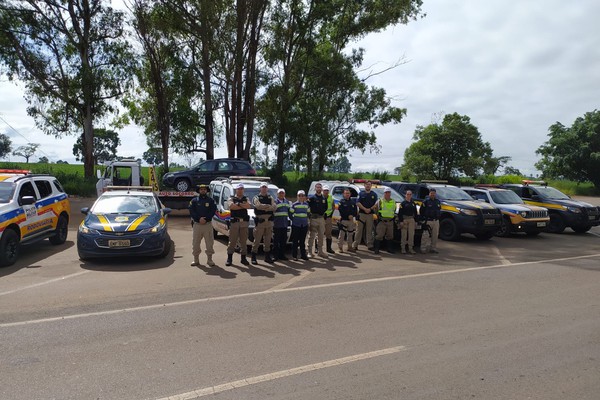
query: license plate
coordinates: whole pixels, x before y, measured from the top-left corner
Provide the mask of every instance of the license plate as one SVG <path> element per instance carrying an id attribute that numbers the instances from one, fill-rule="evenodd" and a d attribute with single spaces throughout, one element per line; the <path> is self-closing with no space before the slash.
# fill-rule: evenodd
<path id="1" fill-rule="evenodd" d="M 130 240 L 109 240 L 108 243 L 109 247 L 129 247 L 130 245 Z"/>
<path id="2" fill-rule="evenodd" d="M 537 222 L 537 227 L 544 227 L 546 226 L 546 222 Z"/>
<path id="3" fill-rule="evenodd" d="M 594 216 L 589 216 L 589 220 L 595 220 L 596 217 Z"/>
<path id="4" fill-rule="evenodd" d="M 495 220 L 493 219 L 485 219 L 484 222 L 485 225 L 493 225 L 495 224 Z"/>

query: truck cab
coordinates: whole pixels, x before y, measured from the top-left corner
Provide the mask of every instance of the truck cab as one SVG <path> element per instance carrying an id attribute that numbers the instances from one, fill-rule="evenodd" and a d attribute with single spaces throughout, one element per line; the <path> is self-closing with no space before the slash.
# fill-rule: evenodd
<path id="1" fill-rule="evenodd" d="M 117 161 L 111 161 L 105 164 L 105 168 L 104 172 L 97 170 L 98 183 L 96 184 L 97 194 L 99 196 L 105 191 L 108 186 L 143 186 L 144 182 L 143 176 L 141 174 L 141 166 L 140 162 L 133 159 L 121 159 Z"/>

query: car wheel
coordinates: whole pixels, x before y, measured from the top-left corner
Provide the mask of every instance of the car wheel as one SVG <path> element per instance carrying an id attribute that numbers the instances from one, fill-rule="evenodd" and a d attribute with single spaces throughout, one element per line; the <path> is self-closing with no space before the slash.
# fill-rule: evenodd
<path id="1" fill-rule="evenodd" d="M 460 237 L 460 231 L 459 231 L 455 221 L 451 218 L 446 218 L 440 222 L 440 238 L 447 241 L 457 241 Z"/>
<path id="2" fill-rule="evenodd" d="M 68 233 L 68 221 L 66 217 L 61 215 L 58 220 L 56 229 L 54 235 L 49 238 L 50 243 L 54 245 L 59 245 L 65 243 Z"/>
<path id="3" fill-rule="evenodd" d="M 495 235 L 501 237 L 509 237 L 510 235 L 510 219 L 507 217 L 503 217 L 501 221 L 500 228 L 496 231 Z"/>
<path id="4" fill-rule="evenodd" d="M 187 179 L 183 178 L 180 178 L 175 181 L 175 187 L 177 191 L 181 192 L 185 192 L 190 190 L 191 185 L 189 181 Z"/>
<path id="5" fill-rule="evenodd" d="M 15 263 L 18 258 L 19 254 L 20 247 L 19 242 L 19 235 L 15 231 L 11 229 L 6 229 L 0 241 L 0 266 L 9 266 Z"/>
<path id="6" fill-rule="evenodd" d="M 574 231 L 577 233 L 584 233 L 588 232 L 591 228 L 591 226 L 579 226 L 577 227 L 572 227 L 573 231 Z"/>
<path id="7" fill-rule="evenodd" d="M 550 216 L 550 221 L 548 225 L 547 230 L 552 233 L 562 233 L 566 227 L 563 219 L 561 215 L 557 213 L 551 213 Z"/>
<path id="8" fill-rule="evenodd" d="M 164 247 L 162 252 L 159 256 L 159 258 L 163 258 L 167 257 L 171 250 L 172 245 L 172 241 L 170 237 L 168 235 L 167 238 L 165 240 Z"/>

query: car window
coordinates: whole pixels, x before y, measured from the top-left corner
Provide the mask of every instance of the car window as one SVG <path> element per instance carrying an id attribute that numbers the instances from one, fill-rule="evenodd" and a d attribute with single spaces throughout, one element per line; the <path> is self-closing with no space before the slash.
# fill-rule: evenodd
<path id="1" fill-rule="evenodd" d="M 214 171 L 215 167 L 215 162 L 213 161 L 206 161 L 206 162 L 199 164 L 197 168 L 197 171 L 204 172 L 209 172 Z"/>
<path id="2" fill-rule="evenodd" d="M 240 162 L 236 162 L 234 163 L 236 171 L 237 170 L 250 170 L 251 168 L 249 164 Z"/>
<path id="3" fill-rule="evenodd" d="M 62 193 L 65 193 L 65 191 L 62 186 L 58 180 L 54 179 L 53 182 L 54 185 L 57 190 Z"/>
<path id="4" fill-rule="evenodd" d="M 532 198 L 533 192 L 530 188 L 524 187 L 522 189 L 522 197 L 524 198 L 528 198 L 528 199 Z"/>
<path id="5" fill-rule="evenodd" d="M 113 195 L 109 196 L 101 196 L 94 205 L 92 212 L 96 214 L 128 213 L 133 214 L 141 214 L 158 212 L 157 204 L 153 196 L 140 196 L 130 195 L 116 196 Z"/>
<path id="6" fill-rule="evenodd" d="M 6 182 L 0 182 L 0 203 L 8 203 L 12 199 L 15 185 L 14 183 Z"/>
<path id="7" fill-rule="evenodd" d="M 228 209 L 227 202 L 230 197 L 231 197 L 232 193 L 231 188 L 227 186 L 225 186 L 223 190 L 223 193 L 221 199 L 221 205 L 224 209 Z"/>
<path id="8" fill-rule="evenodd" d="M 545 197 L 550 199 L 561 200 L 566 200 L 571 199 L 567 195 L 554 188 L 550 187 L 537 187 L 536 189 L 539 194 Z"/>
<path id="9" fill-rule="evenodd" d="M 217 170 L 220 171 L 231 171 L 232 169 L 230 162 L 220 161 L 217 164 Z"/>
<path id="10" fill-rule="evenodd" d="M 507 190 L 506 191 L 502 190 L 503 191 L 494 191 L 490 193 L 491 196 L 495 203 L 500 204 L 523 204 L 522 199 L 515 193 L 513 191 Z"/>
<path id="11" fill-rule="evenodd" d="M 418 188 L 418 198 L 423 199 L 425 199 L 429 194 L 429 189 L 425 187 L 422 187 Z M 415 193 L 414 190 L 413 193 Z"/>
<path id="12" fill-rule="evenodd" d="M 49 182 L 45 180 L 35 180 L 34 182 L 37 188 L 40 195 L 40 198 L 45 198 L 51 195 L 52 191 L 52 188 Z"/>
<path id="13" fill-rule="evenodd" d="M 33 186 L 31 182 L 25 182 L 22 186 L 19 191 L 18 199 L 20 200 L 21 199 L 25 196 L 31 196 L 35 198 L 37 201 L 37 197 Z"/>
<path id="14" fill-rule="evenodd" d="M 218 204 L 219 200 L 219 196 L 222 188 L 222 185 L 218 184 L 220 185 L 214 185 L 211 192 L 212 193 L 212 197 L 215 202 L 215 204 Z"/>
<path id="15" fill-rule="evenodd" d="M 468 192 L 474 199 L 478 200 L 482 200 L 489 203 L 488 198 L 486 194 L 481 192 Z"/>
<path id="16" fill-rule="evenodd" d="M 440 200 L 447 200 L 451 201 L 453 200 L 458 201 L 469 200 L 473 199 L 463 190 L 457 187 L 445 186 L 443 187 L 436 187 L 437 195 Z"/>

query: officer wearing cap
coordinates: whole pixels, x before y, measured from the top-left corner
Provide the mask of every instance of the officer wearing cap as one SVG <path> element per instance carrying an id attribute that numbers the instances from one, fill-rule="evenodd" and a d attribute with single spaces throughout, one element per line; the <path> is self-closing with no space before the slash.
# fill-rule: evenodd
<path id="1" fill-rule="evenodd" d="M 437 248 L 437 241 L 439 233 L 439 221 L 441 214 L 441 202 L 436 197 L 436 188 L 430 188 L 429 197 L 423 201 L 419 211 L 421 218 L 425 224 L 431 228 L 431 245 L 429 251 L 431 253 L 438 253 Z M 422 242 L 421 251 L 426 252 L 426 247 Z"/>
<path id="2" fill-rule="evenodd" d="M 254 196 L 252 203 L 255 209 L 255 217 L 254 240 L 251 257 L 252 264 L 258 264 L 256 257 L 261 241 L 263 242 L 263 250 L 265 254 L 265 261 L 268 263 L 273 263 L 270 253 L 271 247 L 271 242 L 273 234 L 273 225 L 274 213 L 276 209 L 275 201 L 268 191 L 268 185 L 266 182 L 262 182 L 259 187 L 260 191 L 258 195 Z"/>
<path id="3" fill-rule="evenodd" d="M 226 266 L 232 265 L 232 256 L 239 241 L 239 244 L 242 265 L 250 265 L 246 258 L 247 252 L 248 229 L 249 219 L 248 211 L 252 206 L 244 194 L 244 185 L 240 182 L 235 188 L 235 194 L 230 197 L 227 202 L 227 206 L 230 211 L 230 222 L 229 241 L 227 251 L 227 257 Z"/>
<path id="4" fill-rule="evenodd" d="M 362 239 L 363 231 L 366 230 L 366 242 L 367 248 L 372 249 L 372 234 L 374 221 L 373 220 L 373 213 L 377 211 L 377 203 L 378 197 L 375 192 L 371 191 L 372 183 L 367 181 L 364 186 L 365 190 L 359 193 L 357 199 L 357 205 L 359 210 L 359 214 L 357 230 L 353 246 L 356 250 Z"/>
<path id="5" fill-rule="evenodd" d="M 326 258 L 329 256 L 323 251 L 323 243 L 325 228 L 324 216 L 327 209 L 327 202 L 322 193 L 322 184 L 318 182 L 315 186 L 315 193 L 309 198 L 308 203 L 310 210 L 310 232 L 308 244 L 309 257 L 313 257 L 313 246 L 315 242 L 315 236 L 317 239 L 317 252 L 319 256 Z"/>
<path id="6" fill-rule="evenodd" d="M 334 254 L 335 252 L 332 248 L 332 231 L 333 227 L 332 220 L 332 216 L 334 209 L 334 200 L 332 195 L 330 195 L 330 189 L 328 185 L 323 185 L 323 196 L 325 197 L 327 204 L 327 208 L 324 215 L 325 226 L 324 233 L 326 244 L 326 249 L 327 253 Z"/>
<path id="7" fill-rule="evenodd" d="M 396 204 L 395 200 L 391 198 L 391 189 L 388 187 L 384 187 L 384 194 L 383 198 L 378 200 L 378 222 L 376 228 L 376 236 L 374 244 L 374 253 L 378 255 L 381 243 L 385 238 L 387 245 L 387 251 L 390 253 L 394 253 L 392 240 L 394 236 L 394 220 L 396 216 Z"/>
<path id="8" fill-rule="evenodd" d="M 292 239 L 292 257 L 296 262 L 298 259 L 298 248 L 300 251 L 301 259 L 308 260 L 306 249 L 306 237 L 308 229 L 309 221 L 308 215 L 309 211 L 309 206 L 306 200 L 305 192 L 302 190 L 297 191 L 297 201 L 292 204 L 289 211 L 292 227 L 291 237 Z"/>
<path id="9" fill-rule="evenodd" d="M 285 252 L 287 241 L 287 232 L 289 224 L 289 213 L 291 205 L 290 201 L 286 199 L 286 194 L 284 188 L 279 188 L 277 192 L 277 197 L 275 200 L 276 209 L 274 215 L 274 237 L 272 253 L 275 260 L 287 261 L 289 259 L 285 256 Z"/>
<path id="10" fill-rule="evenodd" d="M 212 259 L 214 252 L 213 246 L 214 244 L 214 232 L 212 226 L 211 221 L 217 209 L 215 202 L 212 197 L 208 196 L 209 187 L 205 183 L 197 186 L 198 195 L 191 200 L 188 207 L 192 223 L 193 232 L 192 241 L 192 252 L 194 260 L 191 266 L 200 266 L 199 257 L 201 250 L 201 243 L 203 239 L 205 240 L 207 263 L 210 267 L 216 265 Z"/>

